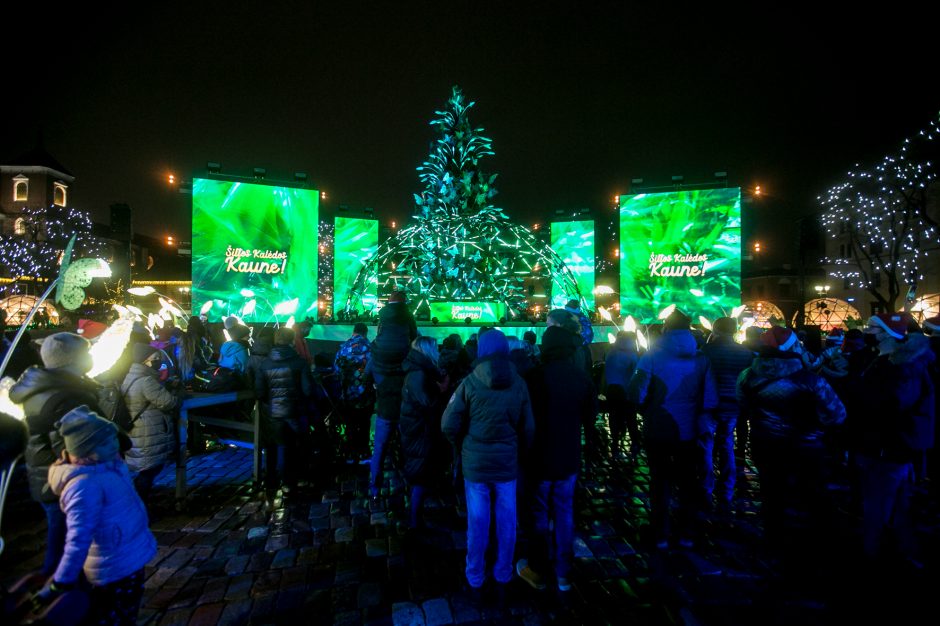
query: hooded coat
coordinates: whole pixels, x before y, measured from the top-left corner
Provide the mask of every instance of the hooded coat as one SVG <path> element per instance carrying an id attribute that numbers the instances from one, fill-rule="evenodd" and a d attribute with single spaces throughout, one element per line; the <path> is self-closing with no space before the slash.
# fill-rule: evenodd
<path id="1" fill-rule="evenodd" d="M 173 451 L 174 443 L 173 419 L 169 412 L 176 407 L 176 398 L 160 384 L 158 372 L 140 363 L 133 363 L 121 386 L 121 392 L 133 422 L 129 435 L 133 446 L 126 453 L 125 459 L 130 470 L 139 472 L 164 464 Z"/>
<path id="2" fill-rule="evenodd" d="M 49 468 L 48 479 L 54 494 L 59 497 L 61 509 L 66 515 L 67 531 L 65 549 L 53 578 L 58 583 L 75 583 L 83 570 L 90 584 L 103 585 L 115 582 L 132 574 L 144 567 L 156 553 L 156 541 L 148 526 L 148 519 L 145 507 L 135 490 L 126 464 L 120 458 L 87 466 L 58 462 Z"/>
<path id="3" fill-rule="evenodd" d="M 381 375 L 392 375 L 399 374 L 401 370 L 401 365 L 410 350 L 410 344 L 417 336 L 417 328 L 416 323 L 405 303 L 396 302 L 388 304 L 380 310 L 378 317 L 378 324 L 376 336 L 372 343 L 372 357 L 374 371 Z"/>
<path id="4" fill-rule="evenodd" d="M 675 439 L 677 434 L 679 441 L 689 441 L 697 437 L 700 431 L 702 415 L 718 407 L 717 388 L 709 361 L 697 348 L 696 341 L 690 330 L 678 329 L 665 332 L 654 348 L 641 357 L 627 391 L 628 400 L 638 406 L 644 417 L 644 430 L 648 439 Z"/>
<path id="5" fill-rule="evenodd" d="M 435 468 L 434 454 L 441 446 L 440 416 L 443 410 L 443 394 L 438 384 L 443 380 L 440 370 L 427 356 L 416 350 L 412 349 L 403 363 L 403 368 L 406 374 L 402 392 L 402 402 L 399 426 L 401 437 L 401 443 L 405 458 L 403 470 L 404 476 L 411 484 L 427 485 L 433 477 Z"/>
<path id="6" fill-rule="evenodd" d="M 280 345 L 273 348 L 260 367 L 255 382 L 256 396 L 262 404 L 264 414 L 272 420 L 281 420 L 286 421 L 297 420 L 300 416 L 300 409 L 304 402 L 313 392 L 313 384 L 308 364 L 294 349 L 292 345 Z"/>
<path id="7" fill-rule="evenodd" d="M 527 457 L 527 469 L 533 478 L 540 480 L 561 480 L 577 473 L 580 467 L 582 423 L 593 421 L 597 414 L 596 391 L 590 377 L 571 359 L 577 348 L 571 344 L 568 331 L 558 327 L 549 327 L 542 338 L 542 362 L 530 370 L 525 377 L 531 401 L 535 424 L 535 433 L 533 446 Z"/>
<path id="8" fill-rule="evenodd" d="M 218 361 L 218 365 L 236 371 L 243 375 L 247 373 L 249 366 L 249 350 L 243 342 L 239 341 L 227 341 L 220 347 L 220 356 Z"/>
<path id="9" fill-rule="evenodd" d="M 742 372 L 737 383 L 737 398 L 743 410 L 750 418 L 753 438 L 766 440 L 781 439 L 796 442 L 821 444 L 824 428 L 843 423 L 846 416 L 844 405 L 825 379 L 805 368 L 801 355 L 795 352 L 764 349 L 754 360 L 751 366 Z"/>
<path id="10" fill-rule="evenodd" d="M 852 419 L 855 423 L 854 429 L 858 436 L 858 450 L 863 454 L 897 463 L 913 462 L 924 450 L 933 447 L 935 432 L 935 390 L 931 377 L 930 366 L 935 360 L 928 338 L 919 334 L 911 334 L 890 354 L 877 357 L 863 373 L 858 384 L 858 405 Z"/>
<path id="11" fill-rule="evenodd" d="M 735 342 L 731 336 L 716 336 L 713 341 L 706 344 L 702 350 L 709 361 L 716 380 L 719 402 L 719 411 L 723 413 L 737 415 L 739 408 L 736 393 L 737 380 L 743 370 L 750 366 L 754 357 L 753 353 L 746 347 Z"/>
<path id="12" fill-rule="evenodd" d="M 55 425 L 66 413 L 82 405 L 86 405 L 94 412 L 102 414 L 97 397 L 99 385 L 91 380 L 60 369 L 51 369 L 32 367 L 26 370 L 10 391 L 10 399 L 15 403 L 23 405 L 29 437 L 25 455 L 30 493 L 34 500 L 47 503 L 56 502 L 57 496 L 48 489 L 48 467 L 59 458 L 64 446 Z"/>
<path id="13" fill-rule="evenodd" d="M 530 448 L 534 435 L 534 422 L 527 387 L 506 357 L 490 356 L 478 360 L 471 374 L 464 379 L 451 398 L 442 418 L 442 430 L 445 436 L 461 453 L 465 479 L 472 482 L 507 482 L 518 478 L 518 464 L 520 451 Z"/>
<path id="14" fill-rule="evenodd" d="M 618 337 L 606 356 L 604 372 L 607 385 L 618 385 L 626 390 L 639 362 L 639 355 L 635 347 L 635 342 L 627 337 Z"/>

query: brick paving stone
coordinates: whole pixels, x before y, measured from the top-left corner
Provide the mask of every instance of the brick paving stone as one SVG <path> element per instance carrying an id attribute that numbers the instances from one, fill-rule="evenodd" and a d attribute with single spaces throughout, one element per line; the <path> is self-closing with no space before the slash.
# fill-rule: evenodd
<path id="1" fill-rule="evenodd" d="M 338 543 L 344 543 L 353 541 L 355 537 L 355 530 L 350 527 L 342 527 L 335 530 L 334 536 L 334 540 Z"/>
<path id="2" fill-rule="evenodd" d="M 286 548 L 277 552 L 270 566 L 271 569 L 280 569 L 292 567 L 296 558 L 297 550 Z"/>
<path id="3" fill-rule="evenodd" d="M 248 529 L 248 539 L 254 539 L 258 537 L 268 537 L 268 526 L 256 526 L 253 528 Z"/>
<path id="4" fill-rule="evenodd" d="M 579 558 L 589 558 L 593 556 L 593 555 L 584 540 L 577 536 L 574 541 L 574 557 Z"/>
<path id="5" fill-rule="evenodd" d="M 214 576 L 224 574 L 224 568 L 229 559 L 223 558 L 212 558 L 201 562 L 197 572 L 197 576 Z"/>
<path id="6" fill-rule="evenodd" d="M 144 582 L 144 587 L 148 589 L 157 589 L 162 588 L 165 583 L 171 578 L 176 571 L 176 568 L 172 567 L 161 567 L 148 579 Z"/>
<path id="7" fill-rule="evenodd" d="M 223 578 L 212 578 L 207 580 L 202 590 L 202 594 L 197 600 L 198 605 L 214 603 L 220 601 L 225 597 L 225 593 L 231 578 L 225 577 Z"/>
<path id="8" fill-rule="evenodd" d="M 301 608 L 304 601 L 304 592 L 302 588 L 295 588 L 280 591 L 277 596 L 275 607 L 276 612 L 281 615 L 293 612 Z"/>
<path id="9" fill-rule="evenodd" d="M 334 529 L 350 527 L 351 525 L 351 518 L 347 515 L 331 515 L 330 520 L 330 527 Z"/>
<path id="10" fill-rule="evenodd" d="M 280 585 L 280 589 L 283 590 L 295 587 L 302 587 L 305 585 L 307 577 L 307 566 L 296 566 L 283 570 Z"/>
<path id="11" fill-rule="evenodd" d="M 240 552 L 242 545 L 240 542 L 227 542 L 222 543 L 213 551 L 213 557 L 226 559 L 236 555 Z"/>
<path id="12" fill-rule="evenodd" d="M 163 586 L 163 588 L 170 589 L 180 589 L 184 587 L 190 579 L 195 575 L 199 568 L 190 565 L 177 570 Z"/>
<path id="13" fill-rule="evenodd" d="M 307 584 L 308 588 L 317 589 L 324 589 L 330 587 L 334 581 L 334 570 L 332 566 L 324 564 L 320 564 L 309 568 L 307 576 Z"/>
<path id="14" fill-rule="evenodd" d="M 218 622 L 220 626 L 234 626 L 247 623 L 251 610 L 252 604 L 252 600 L 241 600 L 239 601 L 226 603 Z"/>
<path id="15" fill-rule="evenodd" d="M 387 556 L 389 552 L 388 547 L 388 540 L 384 538 L 375 538 L 371 539 L 367 539 L 365 544 L 366 550 L 367 557 L 378 557 Z"/>
<path id="16" fill-rule="evenodd" d="M 231 579 L 224 598 L 227 602 L 244 599 L 248 598 L 255 578 L 250 574 L 242 574 Z"/>
<path id="17" fill-rule="evenodd" d="M 370 607 L 377 606 L 381 603 L 383 595 L 382 585 L 380 583 L 368 582 L 359 585 L 357 593 L 357 605 L 359 609 L 365 609 Z"/>
<path id="18" fill-rule="evenodd" d="M 232 576 L 243 573 L 249 562 L 250 557 L 246 555 L 238 555 L 232 557 L 225 562 L 224 571 L 227 575 Z"/>
<path id="19" fill-rule="evenodd" d="M 321 502 L 326 503 L 331 503 L 339 501 L 340 495 L 335 491 L 325 491 L 322 496 Z"/>
<path id="20" fill-rule="evenodd" d="M 255 597 L 252 605 L 251 614 L 251 623 L 266 623 L 272 620 L 274 610 L 277 597 L 277 592 L 271 592 L 261 596 Z"/>
<path id="21" fill-rule="evenodd" d="M 393 625 L 398 626 L 423 626 L 425 623 L 424 615 L 420 607 L 410 602 L 393 603 L 392 612 Z"/>
<path id="22" fill-rule="evenodd" d="M 362 623 L 362 619 L 360 611 L 350 610 L 352 611 L 345 611 L 335 614 L 333 620 L 333 626 L 357 626 Z"/>
<path id="23" fill-rule="evenodd" d="M 289 535 L 280 534 L 278 535 L 271 535 L 265 544 L 264 551 L 271 552 L 276 552 L 289 546 Z"/>
<path id="24" fill-rule="evenodd" d="M 331 588 L 330 593 L 331 606 L 334 613 L 357 608 L 357 603 L 356 585 L 344 584 L 346 585 L 335 585 Z"/>
<path id="25" fill-rule="evenodd" d="M 252 587 L 251 592 L 252 597 L 256 597 L 265 595 L 278 591 L 281 576 L 281 572 L 277 570 L 271 571 L 270 570 L 261 573 Z"/>
<path id="26" fill-rule="evenodd" d="M 452 624 L 454 620 L 449 603 L 445 598 L 437 598 L 423 602 L 421 606 L 423 610 L 427 626 L 438 626 L 446 624 Z"/>
<path id="27" fill-rule="evenodd" d="M 176 596 L 177 590 L 165 589 L 159 589 L 151 595 L 149 599 L 144 603 L 147 607 L 159 610 L 166 610 L 172 602 L 174 597 Z"/>
<path id="28" fill-rule="evenodd" d="M 298 553 L 297 562 L 298 565 L 305 564 L 312 564 L 316 562 L 318 555 L 318 547 L 308 545 L 300 548 Z"/>
<path id="29" fill-rule="evenodd" d="M 384 525 L 388 523 L 388 512 L 373 512 L 370 517 L 370 525 Z"/>
<path id="30" fill-rule="evenodd" d="M 189 621 L 189 626 L 213 626 L 218 623 L 225 607 L 224 603 L 215 603 L 197 607 Z"/>
<path id="31" fill-rule="evenodd" d="M 166 613 L 164 616 L 159 622 L 159 626 L 186 626 L 192 613 L 192 609 L 179 609 Z"/>
<path id="32" fill-rule="evenodd" d="M 330 513 L 330 503 L 317 503 L 311 505 L 309 509 L 308 519 L 313 519 L 318 518 L 329 517 Z"/>
<path id="33" fill-rule="evenodd" d="M 246 571 L 247 572 L 260 572 L 267 569 L 273 557 L 272 553 L 260 552 L 251 555 Z"/>

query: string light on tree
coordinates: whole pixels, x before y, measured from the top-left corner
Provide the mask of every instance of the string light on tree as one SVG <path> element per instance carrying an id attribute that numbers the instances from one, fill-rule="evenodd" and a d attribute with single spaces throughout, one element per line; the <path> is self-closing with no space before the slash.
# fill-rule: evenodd
<path id="1" fill-rule="evenodd" d="M 831 276 L 844 279 L 850 286 L 867 290 L 884 310 L 896 311 L 899 296 L 923 279 L 923 267 L 928 261 L 928 247 L 936 244 L 939 223 L 928 213 L 930 192 L 936 178 L 937 141 L 938 127 L 936 119 L 912 138 L 905 139 L 898 153 L 887 156 L 873 168 L 865 169 L 857 164 L 844 181 L 832 187 L 818 199 L 824 210 L 822 222 L 830 238 L 839 241 L 847 241 L 839 258 L 824 259 L 832 268 L 829 272 Z"/>
<path id="2" fill-rule="evenodd" d="M 92 223 L 88 213 L 74 208 L 53 205 L 46 208 L 25 208 L 21 216 L 24 231 L 23 235 L 0 235 L 0 266 L 12 277 L 28 276 L 49 279 L 57 275 L 61 255 L 72 236 L 76 236 L 73 253 L 77 256 L 96 256 L 102 251 L 102 242 L 92 235 Z"/>

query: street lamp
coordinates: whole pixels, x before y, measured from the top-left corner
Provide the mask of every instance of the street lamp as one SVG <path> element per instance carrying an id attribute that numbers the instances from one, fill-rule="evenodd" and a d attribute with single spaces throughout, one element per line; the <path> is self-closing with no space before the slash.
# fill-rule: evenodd
<path id="1" fill-rule="evenodd" d="M 827 297 L 830 289 L 830 285 L 815 285 L 814 288 L 819 297 Z"/>

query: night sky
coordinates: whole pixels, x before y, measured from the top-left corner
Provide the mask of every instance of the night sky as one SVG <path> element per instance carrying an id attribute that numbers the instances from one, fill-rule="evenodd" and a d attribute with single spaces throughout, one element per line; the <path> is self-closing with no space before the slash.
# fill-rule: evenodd
<path id="1" fill-rule="evenodd" d="M 731 182 L 748 188 L 759 183 L 768 193 L 745 218 L 748 239 L 760 238 L 769 250 L 768 262 L 788 261 L 793 247 L 793 218 L 815 211 L 815 198 L 855 163 L 877 160 L 938 114 L 936 16 L 919 13 L 820 15 L 817 10 L 724 13 L 713 7 L 696 15 L 685 8 L 670 15 L 600 3 L 587 10 L 578 3 L 441 2 L 431 3 L 276 3 L 159 3 L 146 15 L 113 10 L 98 15 L 81 8 L 4 15 L 5 101 L 0 159 L 5 162 L 34 147 L 40 133 L 46 149 L 75 174 L 72 202 L 104 220 L 110 203 L 126 201 L 135 209 L 135 228 L 142 233 L 190 238 L 189 198 L 166 185 L 169 172 L 185 179 L 204 173 L 206 161 L 220 161 L 225 173 L 249 175 L 253 166 L 266 167 L 269 179 L 290 180 L 294 171 L 306 171 L 314 185 L 328 193 L 328 205 L 372 206 L 385 222 L 410 216 L 411 194 L 420 190 L 415 169 L 425 158 L 434 133 L 427 123 L 457 83 L 477 105 L 471 117 L 493 140 L 496 154 L 484 167 L 499 174 L 497 204 L 522 222 L 548 221 L 557 209 L 593 208 L 597 217 L 609 210 L 613 194 L 627 191 L 631 177 L 668 185 L 671 174 L 684 174 L 686 181 L 709 180 L 715 171 L 728 170 Z"/>

